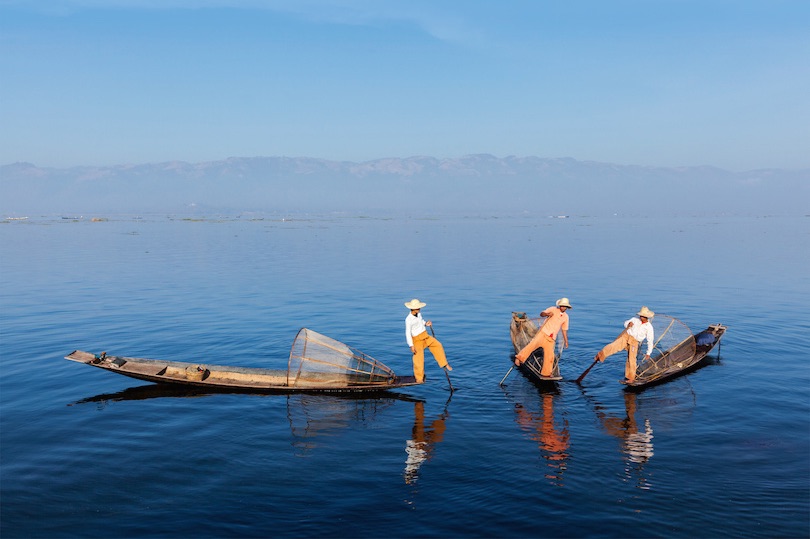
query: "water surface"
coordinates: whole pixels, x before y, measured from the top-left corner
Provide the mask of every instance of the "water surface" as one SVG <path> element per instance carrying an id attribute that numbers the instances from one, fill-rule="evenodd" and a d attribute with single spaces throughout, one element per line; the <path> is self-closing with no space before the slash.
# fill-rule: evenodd
<path id="1" fill-rule="evenodd" d="M 104 223 L 43 217 L 0 224 L 1 356 L 0 413 L 1 531 L 2 537 L 230 536 L 671 537 L 805 537 L 810 530 L 810 371 L 807 367 L 810 223 L 808 217 L 546 218 L 527 215 L 480 217 L 363 217 L 338 215 L 241 217 L 111 216 Z M 405 300 L 421 298 L 452 363 L 455 393 L 427 354 L 427 384 L 371 398 L 183 392 L 151 385 L 61 359 L 75 349 L 151 358 L 249 366 L 283 367 L 298 328 L 305 326 L 358 348 L 405 375 L 411 370 L 404 334 Z M 696 332 L 717 321 L 730 327 L 711 364 L 690 375 L 635 395 L 622 391 L 623 362 L 617 355 L 592 370 L 580 387 L 572 382 L 642 305 L 681 319 Z M 539 389 L 514 372 L 499 386 L 510 365 L 509 319 L 513 309 L 536 314 L 564 295 L 572 300 L 570 343 L 560 366 L 565 380 L 552 389 Z"/>

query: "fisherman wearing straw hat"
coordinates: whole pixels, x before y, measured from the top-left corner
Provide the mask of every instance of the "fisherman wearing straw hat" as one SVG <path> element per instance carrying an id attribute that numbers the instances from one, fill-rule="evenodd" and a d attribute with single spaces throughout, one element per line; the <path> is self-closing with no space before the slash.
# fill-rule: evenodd
<path id="1" fill-rule="evenodd" d="M 528 344 L 515 355 L 515 365 L 520 366 L 537 348 L 542 347 L 543 351 L 543 364 L 540 375 L 544 377 L 552 376 L 554 361 L 554 348 L 557 334 L 561 331 L 564 341 L 564 348 L 568 348 L 568 338 L 567 333 L 569 325 L 569 317 L 566 311 L 572 307 L 568 298 L 564 297 L 557 300 L 556 305 L 548 308 L 539 314 L 547 319 Z"/>
<path id="2" fill-rule="evenodd" d="M 442 344 L 433 336 L 429 335 L 426 328 L 432 326 L 432 321 L 423 321 L 420 310 L 427 305 L 415 298 L 404 304 L 411 312 L 405 319 L 406 340 L 413 355 L 413 370 L 416 381 L 420 383 L 424 382 L 424 349 L 429 348 L 440 368 L 453 371 L 447 361 Z"/>
<path id="3" fill-rule="evenodd" d="M 654 347 L 654 331 L 651 321 L 655 313 L 644 305 L 637 314 L 638 318 L 634 317 L 624 322 L 625 330 L 611 343 L 607 345 L 597 353 L 594 359 L 603 362 L 609 356 L 623 350 L 627 350 L 627 360 L 625 368 L 625 383 L 634 383 L 636 375 L 638 346 L 646 339 L 647 343 L 647 348 L 644 360 L 649 359 Z"/>

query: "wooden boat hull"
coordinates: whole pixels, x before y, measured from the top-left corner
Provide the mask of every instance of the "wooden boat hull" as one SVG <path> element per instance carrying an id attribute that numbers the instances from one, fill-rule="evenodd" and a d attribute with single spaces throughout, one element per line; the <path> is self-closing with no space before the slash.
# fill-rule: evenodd
<path id="1" fill-rule="evenodd" d="M 727 327 L 720 324 L 714 324 L 709 326 L 697 336 L 708 334 L 714 338 L 713 342 L 700 344 L 699 340 L 695 346 L 695 353 L 691 358 L 680 363 L 674 366 L 669 370 L 662 373 L 651 379 L 646 379 L 638 378 L 632 383 L 623 382 L 625 386 L 625 391 L 637 391 L 649 387 L 663 383 L 694 371 L 704 364 L 710 352 L 719 345 Z"/>
<path id="2" fill-rule="evenodd" d="M 226 366 L 157 360 L 97 354 L 76 350 L 64 358 L 136 379 L 157 383 L 212 389 L 231 390 L 244 390 L 254 392 L 283 393 L 302 392 L 337 393 L 362 393 L 379 392 L 418 384 L 413 376 L 392 376 L 383 382 L 371 382 L 355 379 L 344 374 L 312 374 L 304 378 L 298 378 L 294 384 L 289 384 L 287 371 L 270 369 Z"/>
<path id="3" fill-rule="evenodd" d="M 552 376 L 546 378 L 540 374 L 542 370 L 543 360 L 543 352 L 542 348 L 537 348 L 524 363 L 517 367 L 520 372 L 527 378 L 535 384 L 543 386 L 554 385 L 557 381 L 562 380 L 559 369 L 559 356 L 554 357 L 554 364 L 552 370 Z M 510 328 L 510 335 L 515 352 L 516 353 L 529 343 L 539 329 L 536 323 L 527 317 L 525 313 L 521 312 L 513 312 Z"/>

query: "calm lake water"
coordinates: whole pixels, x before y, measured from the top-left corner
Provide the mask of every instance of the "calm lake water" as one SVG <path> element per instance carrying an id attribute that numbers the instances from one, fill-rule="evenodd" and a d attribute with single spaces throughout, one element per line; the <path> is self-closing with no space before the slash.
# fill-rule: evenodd
<path id="1" fill-rule="evenodd" d="M 810 532 L 810 276 L 810 221 L 809 217 L 544 218 L 525 215 L 490 217 L 357 217 L 339 214 L 315 216 L 110 217 L 104 222 L 43 217 L 0 223 L 1 356 L 0 385 L 0 536 L 20 537 L 807 537 Z M 169 360 L 283 368 L 297 329 L 306 326 L 361 350 L 402 374 L 410 374 L 410 354 L 404 339 L 405 302 L 416 296 L 428 304 L 423 313 L 448 351 L 455 393 L 428 354 L 426 384 L 374 398 L 298 395 L 202 394 L 165 389 L 62 359 L 74 349 Z M 623 359 L 616 355 L 594 368 L 580 387 L 572 382 L 642 305 L 680 319 L 697 332 L 718 321 L 730 328 L 709 366 L 635 395 L 622 391 Z M 499 386 L 510 365 L 509 321 L 512 310 L 538 313 L 563 295 L 572 300 L 570 343 L 560 364 L 564 380 L 553 390 L 540 390 L 515 371 Z"/>

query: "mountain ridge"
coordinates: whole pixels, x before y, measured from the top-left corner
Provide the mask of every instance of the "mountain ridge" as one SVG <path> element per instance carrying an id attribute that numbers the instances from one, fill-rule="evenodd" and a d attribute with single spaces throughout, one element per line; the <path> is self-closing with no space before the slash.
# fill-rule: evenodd
<path id="1" fill-rule="evenodd" d="M 507 156 L 502 158 L 489 154 L 472 154 L 457 158 L 439 158 L 430 156 L 392 157 L 360 162 L 331 160 L 311 157 L 237 157 L 192 163 L 178 160 L 152 163 L 103 166 L 41 167 L 23 161 L 0 166 L 0 210 L 7 212 L 114 211 L 176 211 L 194 204 L 212 207 L 286 211 L 387 211 L 409 207 L 432 211 L 531 211 L 539 204 L 547 214 L 589 212 L 682 213 L 692 211 L 705 212 L 714 205 L 714 210 L 735 213 L 806 212 L 810 193 L 810 170 L 763 169 L 734 172 L 711 166 L 666 167 L 582 161 L 567 157 L 552 158 Z"/>

